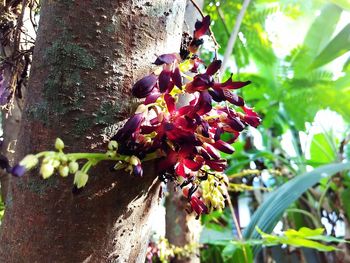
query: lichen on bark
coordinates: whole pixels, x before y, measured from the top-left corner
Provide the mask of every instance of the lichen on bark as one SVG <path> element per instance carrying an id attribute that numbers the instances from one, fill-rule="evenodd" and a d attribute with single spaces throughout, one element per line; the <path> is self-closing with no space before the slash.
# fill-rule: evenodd
<path id="1" fill-rule="evenodd" d="M 48 126 L 47 115 L 50 114 L 54 115 L 59 118 L 61 116 L 71 111 L 80 110 L 85 98 L 87 95 L 84 91 L 84 85 L 88 85 L 82 82 L 81 75 L 83 71 L 92 70 L 95 66 L 95 59 L 86 49 L 76 44 L 69 35 L 66 28 L 64 27 L 62 36 L 53 42 L 51 46 L 46 50 L 45 58 L 47 65 L 50 69 L 49 74 L 43 88 L 43 96 L 44 100 L 33 109 L 29 109 L 32 117 L 40 120 Z M 68 92 L 70 94 L 68 98 L 67 97 Z"/>

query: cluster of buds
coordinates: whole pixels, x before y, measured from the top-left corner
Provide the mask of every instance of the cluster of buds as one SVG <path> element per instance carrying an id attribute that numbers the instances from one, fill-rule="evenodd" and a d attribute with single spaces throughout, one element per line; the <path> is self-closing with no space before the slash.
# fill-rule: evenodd
<path id="1" fill-rule="evenodd" d="M 227 187 L 229 186 L 229 182 L 227 177 L 226 174 L 222 173 L 216 173 L 212 174 L 208 174 L 208 179 L 201 182 L 202 196 L 204 201 L 208 206 L 209 211 L 213 210 L 221 210 L 225 207 L 224 206 L 225 199 L 228 193 L 227 192 Z"/>
<path id="2" fill-rule="evenodd" d="M 141 161 L 135 156 L 122 155 L 118 153 L 118 143 L 112 140 L 108 144 L 108 150 L 104 153 L 64 153 L 64 142 L 59 138 L 57 138 L 55 144 L 56 151 L 49 151 L 41 152 L 35 155 L 32 154 L 28 155 L 17 164 L 9 170 L 15 176 L 20 177 L 24 175 L 26 171 L 28 171 L 34 168 L 40 163 L 40 169 L 39 171 L 42 178 L 46 179 L 50 177 L 56 172 L 62 177 L 66 177 L 70 174 L 74 175 L 74 184 L 76 189 L 79 189 L 83 187 L 87 184 L 89 177 L 88 172 L 91 167 L 94 166 L 101 161 L 109 160 L 116 161 L 115 169 L 123 169 L 128 172 L 142 176 Z M 81 166 L 82 160 L 86 160 Z"/>
<path id="3" fill-rule="evenodd" d="M 183 260 L 187 259 L 196 254 L 200 244 L 194 243 L 187 244 L 182 247 L 176 246 L 170 243 L 167 239 L 162 237 L 157 243 L 153 242 L 150 242 L 147 249 L 146 259 L 147 263 L 158 262 L 166 263 L 167 262 L 171 262 L 175 259 L 179 260 Z"/>
<path id="4" fill-rule="evenodd" d="M 220 151 L 230 155 L 235 151 L 231 145 L 247 126 L 257 127 L 260 123 L 260 118 L 252 109 L 246 106 L 243 99 L 233 91 L 247 85 L 251 82 L 232 81 L 232 74 L 229 79 L 223 82 L 217 81 L 216 76 L 221 66 L 221 60 L 215 60 L 206 67 L 201 59 L 195 53 L 203 42 L 202 37 L 209 30 L 210 18 L 206 17 L 196 23 L 193 36 L 187 47 L 187 55 L 173 53 L 160 55 L 154 62 L 157 68 L 153 72 L 136 82 L 132 88 L 132 94 L 136 97 L 145 100 L 139 106 L 135 113 L 111 139 L 106 153 L 97 154 L 79 153 L 63 154 L 64 143 L 58 139 L 56 145 L 57 152 L 49 152 L 39 153 L 44 157 L 40 171 L 44 178 L 50 177 L 56 170 L 64 177 L 71 173 L 75 175 L 74 183 L 79 188 L 83 187 L 88 179 L 88 169 L 103 160 L 116 160 L 115 169 L 121 169 L 142 177 L 142 161 L 160 157 L 157 167 L 159 176 L 163 181 L 171 180 L 176 182 L 188 200 L 191 208 L 198 216 L 214 209 L 223 209 L 226 195 L 227 179 L 224 173 L 228 162 L 220 156 Z M 27 156 L 12 172 L 17 175 L 33 167 L 38 163 L 38 155 Z M 77 159 L 88 159 L 83 167 L 79 168 Z M 187 96 L 188 103 L 179 103 L 180 97 Z"/>

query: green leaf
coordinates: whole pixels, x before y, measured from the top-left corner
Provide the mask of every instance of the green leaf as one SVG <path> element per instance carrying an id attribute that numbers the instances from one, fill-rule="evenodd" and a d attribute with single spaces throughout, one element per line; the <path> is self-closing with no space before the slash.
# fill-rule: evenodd
<path id="1" fill-rule="evenodd" d="M 305 76 L 309 72 L 307 69 L 310 65 L 313 60 L 328 43 L 333 34 L 340 17 L 342 10 L 340 7 L 334 4 L 326 4 L 323 8 L 320 15 L 315 19 L 313 23 L 310 27 L 307 33 L 303 43 L 303 48 L 300 50 L 303 52 L 299 52 L 294 59 L 293 63 L 295 67 L 295 75 L 300 77 L 301 76 Z"/>
<path id="2" fill-rule="evenodd" d="M 344 54 L 350 50 L 350 24 L 347 24 L 338 34 L 338 35 L 333 38 L 330 42 L 320 53 L 314 60 L 311 66 L 313 69 L 324 65 L 330 62 L 336 58 Z"/>
<path id="3" fill-rule="evenodd" d="M 229 243 L 223 250 L 221 255 L 224 261 L 224 262 L 241 263 L 252 263 L 253 261 L 253 255 L 251 247 L 247 244 Z"/>
<path id="4" fill-rule="evenodd" d="M 350 11 L 350 1 L 348 0 L 330 0 L 330 1 L 344 9 Z"/>
<path id="5" fill-rule="evenodd" d="M 264 245 L 271 246 L 281 244 L 285 244 L 296 247 L 305 247 L 319 250 L 320 251 L 332 251 L 336 250 L 336 247 L 328 245 L 325 245 L 317 241 L 321 241 L 332 242 L 333 238 L 330 239 L 326 236 L 321 236 L 325 229 L 321 228 L 315 229 L 311 229 L 306 227 L 302 227 L 302 228 L 298 230 L 290 229 L 286 231 L 281 235 L 278 236 L 265 233 L 260 229 L 256 227 L 257 232 L 259 233 L 264 241 Z M 339 240 L 340 242 L 344 242 L 346 240 Z"/>
<path id="6" fill-rule="evenodd" d="M 336 158 L 336 154 L 333 149 L 332 146 L 327 138 L 325 134 L 321 133 L 314 135 L 311 143 L 310 152 L 310 157 L 311 157 L 310 161 L 321 164 L 325 164 L 333 162 Z"/>
<path id="7" fill-rule="evenodd" d="M 345 188 L 341 193 L 341 196 L 342 204 L 344 208 L 346 217 L 349 221 L 350 217 L 350 201 L 349 203 L 350 197 L 350 188 L 349 187 Z"/>
<path id="8" fill-rule="evenodd" d="M 321 166 L 311 171 L 295 177 L 270 194 L 255 212 L 253 215 L 249 224 L 243 232 L 245 239 L 258 239 L 260 236 L 256 230 L 256 226 L 260 227 L 263 232 L 271 233 L 274 228 L 286 209 L 303 194 L 306 190 L 314 185 L 323 178 L 345 170 L 350 169 L 350 162 L 345 163 L 338 163 Z M 259 247 L 253 247 L 254 254 L 258 253 Z"/>

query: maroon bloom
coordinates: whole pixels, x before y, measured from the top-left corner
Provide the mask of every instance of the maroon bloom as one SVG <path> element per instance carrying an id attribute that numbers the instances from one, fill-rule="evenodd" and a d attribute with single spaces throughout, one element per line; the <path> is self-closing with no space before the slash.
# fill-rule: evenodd
<path id="1" fill-rule="evenodd" d="M 221 140 L 217 140 L 216 142 L 212 144 L 215 148 L 225 153 L 230 154 L 234 153 L 234 148 L 229 144 Z"/>
<path id="2" fill-rule="evenodd" d="M 160 55 L 153 64 L 157 65 L 170 64 L 174 62 L 177 58 L 177 55 L 175 54 L 162 54 L 164 55 Z"/>
<path id="3" fill-rule="evenodd" d="M 132 88 L 132 95 L 138 98 L 144 98 L 150 94 L 154 88 L 157 82 L 158 78 L 159 77 L 154 74 L 153 73 L 143 78 L 136 82 Z"/>
<path id="4" fill-rule="evenodd" d="M 256 128 L 261 122 L 261 120 L 257 113 L 254 112 L 251 108 L 247 107 L 242 107 L 244 111 L 247 114 L 243 117 L 243 121 L 244 121 L 250 125 Z"/>
<path id="5" fill-rule="evenodd" d="M 192 195 L 190 200 L 190 204 L 192 208 L 197 214 L 197 216 L 200 216 L 202 214 L 206 214 L 208 213 L 208 209 L 207 207 L 202 200 L 200 200 L 197 196 L 193 195 Z"/>
<path id="6" fill-rule="evenodd" d="M 178 67 L 176 67 L 172 73 L 172 80 L 175 85 L 179 88 L 181 89 L 182 87 L 182 79 L 180 71 Z"/>
<path id="7" fill-rule="evenodd" d="M 171 71 L 165 70 L 165 69 L 160 73 L 159 78 L 159 91 L 162 93 L 164 93 L 169 87 L 171 80 Z"/>
<path id="8" fill-rule="evenodd" d="M 220 60 L 214 60 L 208 67 L 206 71 L 206 74 L 211 75 L 211 76 L 215 74 L 220 68 L 222 64 L 222 61 Z"/>
<path id="9" fill-rule="evenodd" d="M 195 24 L 194 38 L 197 39 L 201 38 L 202 36 L 206 34 L 209 29 L 210 23 L 210 17 L 209 15 L 205 17 L 204 17 L 202 21 L 197 21 Z"/>
<path id="10" fill-rule="evenodd" d="M 139 113 L 137 114 L 136 114 L 130 118 L 129 119 L 122 128 L 118 131 L 116 135 L 112 137 L 112 140 L 120 141 L 122 142 L 129 139 L 134 132 L 139 129 L 142 121 L 143 121 L 144 117 L 143 118 L 143 113 Z"/>

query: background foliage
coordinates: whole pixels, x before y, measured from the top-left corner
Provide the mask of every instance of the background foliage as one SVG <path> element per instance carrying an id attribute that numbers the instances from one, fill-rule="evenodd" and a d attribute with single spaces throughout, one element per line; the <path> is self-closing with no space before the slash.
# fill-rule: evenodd
<path id="1" fill-rule="evenodd" d="M 233 70 L 236 79 L 253 81 L 251 85 L 241 91 L 248 104 L 255 105 L 255 109 L 263 118 L 263 125 L 247 133 L 235 144 L 236 152 L 231 158 L 229 168 L 227 172 L 233 182 L 252 186 L 253 191 L 245 191 L 231 196 L 237 211 L 243 211 L 240 207 L 249 206 L 250 215 L 237 213 L 244 226 L 243 234 L 245 240 L 253 240 L 262 238 L 256 227 L 267 233 L 282 234 L 281 230 L 298 229 L 302 227 L 327 229 L 325 237 L 336 236 L 347 239 L 349 232 L 349 210 L 347 199 L 350 194 L 348 168 L 349 153 L 350 83 L 350 21 L 346 18 L 349 14 L 350 6 L 347 1 L 288 1 L 256 0 L 251 1 L 245 14 L 230 60 L 228 68 L 222 77 L 226 79 Z M 203 262 L 233 262 L 252 262 L 254 258 L 259 262 L 287 262 L 341 262 L 347 258 L 348 252 L 342 245 L 338 245 L 339 250 L 324 252 L 319 248 L 312 249 L 275 246 L 261 250 L 261 244 L 232 242 L 236 235 L 228 210 L 205 217 L 202 221 L 205 227 L 202 236 L 202 241 L 207 247 L 201 254 Z M 223 56 L 231 32 L 244 1 L 206 1 L 205 10 L 213 19 L 212 28 L 217 40 L 220 44 L 219 57 Z M 207 53 L 207 58 L 212 59 L 212 53 Z M 260 190 L 270 188 L 270 193 Z M 249 201 L 243 205 L 243 200 Z"/>

